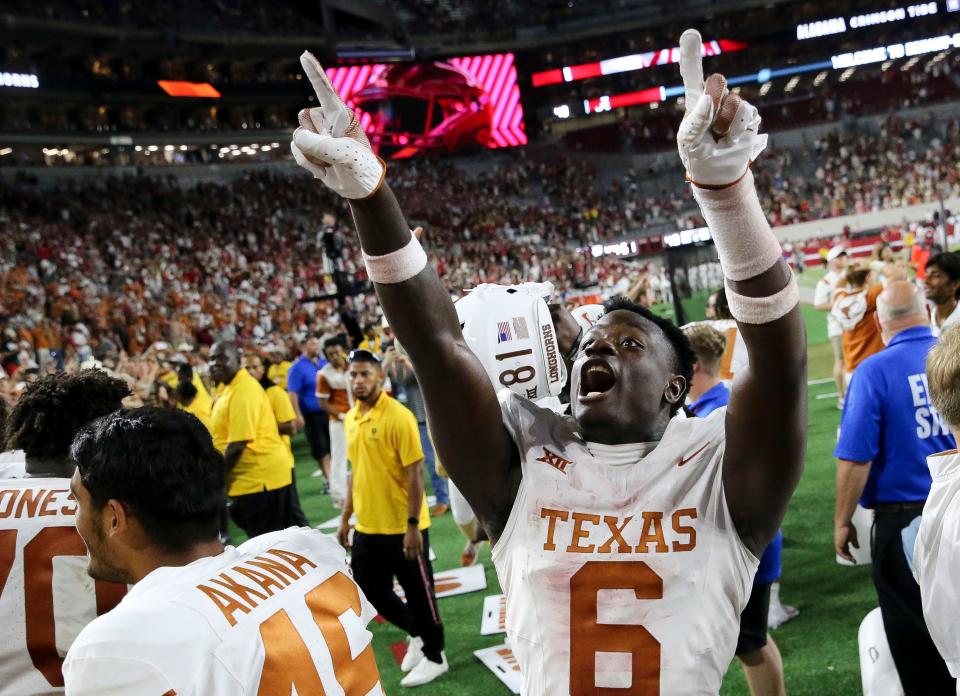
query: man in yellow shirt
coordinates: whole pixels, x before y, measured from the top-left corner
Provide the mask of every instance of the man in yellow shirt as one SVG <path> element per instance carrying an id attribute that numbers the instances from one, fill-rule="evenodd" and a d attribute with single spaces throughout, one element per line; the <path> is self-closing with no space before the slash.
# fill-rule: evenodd
<path id="1" fill-rule="evenodd" d="M 227 494 L 232 500 L 231 517 L 251 538 L 270 531 L 281 530 L 295 524 L 290 454 L 280 437 L 276 419 L 264 389 L 241 365 L 241 355 L 235 343 L 221 342 L 212 346 L 210 372 L 213 382 L 225 385 L 212 409 L 212 435 L 215 446 L 223 453 L 227 472 Z"/>
<path id="2" fill-rule="evenodd" d="M 179 356 L 170 363 L 174 368 L 158 376 L 157 380 L 167 385 L 171 391 L 175 391 L 178 385 L 183 382 L 189 382 L 197 391 L 196 400 L 193 410 L 189 412 L 194 414 L 198 411 L 209 418 L 213 407 L 213 401 L 210 397 L 210 393 L 197 372 L 183 356 Z"/>
<path id="3" fill-rule="evenodd" d="M 281 439 L 284 443 L 289 453 L 290 466 L 292 470 L 292 481 L 294 502 L 293 511 L 295 523 L 299 526 L 310 526 L 302 509 L 297 488 L 295 465 L 295 460 L 292 449 L 291 437 L 296 431 L 296 414 L 289 396 L 285 389 L 276 384 L 266 376 L 264 362 L 260 355 L 256 353 L 247 353 L 244 358 L 245 368 L 250 374 L 264 389 L 269 401 L 276 420 Z"/>
<path id="4" fill-rule="evenodd" d="M 379 360 L 371 351 L 356 349 L 349 354 L 348 377 L 355 404 L 345 418 L 348 459 L 353 467 L 338 535 L 342 545 L 348 546 L 351 514 L 356 514 L 356 527 L 353 537 L 352 567 L 355 579 L 379 613 L 389 621 L 408 633 L 408 648 L 400 669 L 407 673 L 400 686 L 416 686 L 430 682 L 449 670 L 444 651 L 444 632 L 434 592 L 432 567 L 429 558 L 429 517 L 421 468 L 424 458 L 417 421 L 413 413 L 383 391 L 384 374 Z M 401 600 L 392 589 L 394 576 L 404 590 L 406 601 Z"/>
<path id="5" fill-rule="evenodd" d="M 180 383 L 176 386 L 175 393 L 176 402 L 179 408 L 196 417 L 211 434 L 212 432 L 211 408 L 204 408 L 197 389 L 190 381 L 185 381 Z"/>
<path id="6" fill-rule="evenodd" d="M 382 355 L 382 339 L 375 324 L 367 324 L 364 329 L 365 338 L 358 344 L 358 349 L 362 350 L 366 350 L 371 352 L 378 356 Z"/>
<path id="7" fill-rule="evenodd" d="M 287 387 L 287 375 L 292 363 L 287 357 L 286 346 L 275 346 L 268 349 L 268 356 L 270 359 L 270 364 L 267 370 L 267 377 L 275 384 L 285 391 Z"/>
<path id="8" fill-rule="evenodd" d="M 199 375 L 188 362 L 177 363 L 175 372 L 170 372 L 158 379 L 171 387 L 176 392 L 179 407 L 194 415 L 210 430 L 213 401 Z M 185 394 L 181 396 L 180 391 L 180 385 L 191 384 L 194 390 L 184 389 Z"/>

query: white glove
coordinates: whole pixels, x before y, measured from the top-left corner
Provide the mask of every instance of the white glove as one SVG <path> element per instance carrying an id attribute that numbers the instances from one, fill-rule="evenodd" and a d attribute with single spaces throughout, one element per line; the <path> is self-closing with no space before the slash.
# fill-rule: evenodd
<path id="1" fill-rule="evenodd" d="M 678 130 L 677 141 L 680 158 L 686 170 L 687 179 L 701 188 L 723 188 L 739 181 L 767 143 L 767 134 L 759 134 L 760 118 L 756 108 L 726 89 L 726 81 L 722 76 L 712 75 L 704 82 L 702 64 L 702 38 L 697 30 L 687 29 L 680 38 L 680 70 L 685 92 L 685 115 Z"/>
<path id="2" fill-rule="evenodd" d="M 301 55 L 301 64 L 315 91 L 320 107 L 302 110 L 299 115 L 300 127 L 294 132 L 291 150 L 297 163 L 343 197 L 350 199 L 364 199 L 376 193 L 382 183 L 386 169 L 385 164 L 373 151 L 356 115 L 340 98 L 315 57 L 307 51 Z"/>

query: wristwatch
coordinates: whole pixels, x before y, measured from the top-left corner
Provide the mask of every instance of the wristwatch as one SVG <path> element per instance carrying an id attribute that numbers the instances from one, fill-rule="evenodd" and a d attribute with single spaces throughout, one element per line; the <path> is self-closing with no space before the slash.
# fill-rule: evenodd
<path id="1" fill-rule="evenodd" d="M 407 522 L 408 526 L 414 525 L 418 526 L 419 524 L 419 518 L 417 517 L 408 517 Z"/>

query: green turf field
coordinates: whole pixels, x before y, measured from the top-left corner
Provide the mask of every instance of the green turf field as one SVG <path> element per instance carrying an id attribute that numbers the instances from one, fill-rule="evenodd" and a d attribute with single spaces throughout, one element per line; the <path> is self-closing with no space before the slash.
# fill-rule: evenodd
<path id="1" fill-rule="evenodd" d="M 810 386 L 810 420 L 805 472 L 784 521 L 782 599 L 801 610 L 798 617 L 773 633 L 784 658 L 787 690 L 790 695 L 843 696 L 861 693 L 856 629 L 865 614 L 877 604 L 868 569 L 836 566 L 832 545 L 834 486 L 834 463 L 831 454 L 839 418 L 835 398 L 815 398 L 836 391 L 832 382 Z M 510 693 L 472 654 L 475 649 L 501 644 L 504 636 L 479 636 L 483 596 L 501 592 L 489 556 L 489 548 L 484 549 L 480 558 L 486 569 L 488 590 L 438 601 L 445 625 L 450 673 L 432 684 L 414 690 L 417 694 L 443 696 L 506 694 Z M 295 441 L 298 480 L 304 508 L 312 523 L 319 524 L 337 513 L 321 493 L 321 479 L 309 478 L 312 471 L 302 436 Z M 810 345 L 810 380 L 829 378 L 832 359 L 822 314 L 804 306 Z M 433 522 L 430 539 L 438 558 L 435 571 L 458 567 L 463 540 L 449 513 Z M 401 632 L 389 625 L 373 625 L 375 652 L 387 693 L 400 693 L 400 672 L 389 646 L 403 639 Z M 748 693 L 739 665 L 733 664 L 727 674 L 721 694 L 728 696 Z"/>

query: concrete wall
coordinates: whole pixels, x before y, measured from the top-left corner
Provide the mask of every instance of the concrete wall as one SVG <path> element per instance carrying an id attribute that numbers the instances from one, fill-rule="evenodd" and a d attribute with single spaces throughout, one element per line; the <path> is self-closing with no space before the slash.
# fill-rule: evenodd
<path id="1" fill-rule="evenodd" d="M 844 226 L 849 225 L 854 233 L 860 230 L 872 229 L 907 222 L 919 222 L 925 220 L 930 213 L 941 210 L 940 201 L 933 202 L 880 211 L 829 218 L 774 228 L 774 232 L 780 241 L 799 241 L 819 237 L 831 237 L 842 234 Z M 943 200 L 943 208 L 952 211 L 960 211 L 960 196 Z"/>

